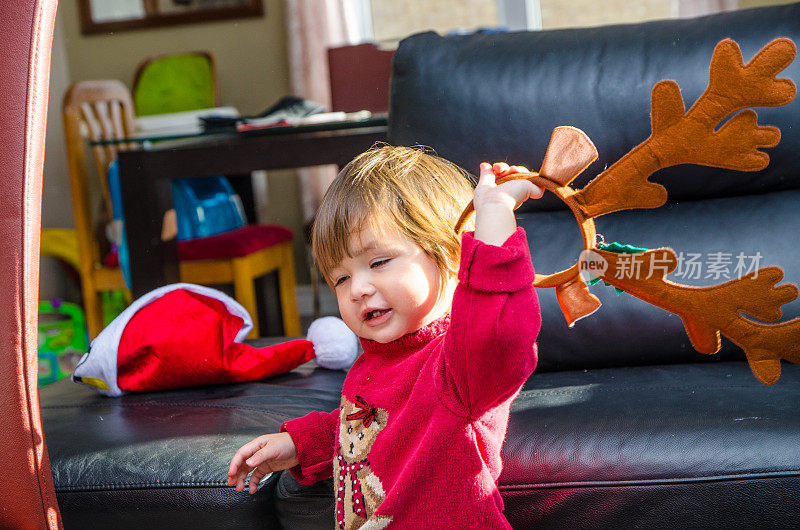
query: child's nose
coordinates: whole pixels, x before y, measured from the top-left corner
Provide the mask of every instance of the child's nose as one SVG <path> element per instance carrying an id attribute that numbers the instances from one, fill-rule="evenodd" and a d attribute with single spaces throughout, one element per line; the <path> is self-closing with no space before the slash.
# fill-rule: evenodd
<path id="1" fill-rule="evenodd" d="M 375 287 L 367 276 L 357 276 L 353 275 L 351 282 L 351 295 L 354 300 L 359 300 L 365 296 L 369 296 L 375 293 Z"/>

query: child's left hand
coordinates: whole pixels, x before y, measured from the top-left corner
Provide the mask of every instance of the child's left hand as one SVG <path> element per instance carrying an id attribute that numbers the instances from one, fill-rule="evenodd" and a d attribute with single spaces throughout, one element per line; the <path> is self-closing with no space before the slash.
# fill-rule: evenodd
<path id="1" fill-rule="evenodd" d="M 527 180 L 521 179 L 509 181 L 499 185 L 495 183 L 496 178 L 515 173 L 526 173 L 530 171 L 523 166 L 510 166 L 505 163 L 497 163 L 493 165 L 484 162 L 480 164 L 480 173 L 479 180 L 474 192 L 473 203 L 476 217 L 475 238 L 489 244 L 502 245 L 505 241 L 516 229 L 516 222 L 513 215 L 513 211 L 529 198 L 538 199 L 543 195 L 544 190 Z"/>

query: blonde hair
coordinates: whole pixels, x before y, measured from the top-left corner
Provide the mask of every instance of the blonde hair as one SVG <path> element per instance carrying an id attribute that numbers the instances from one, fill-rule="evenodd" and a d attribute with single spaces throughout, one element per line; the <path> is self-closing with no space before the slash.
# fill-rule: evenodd
<path id="1" fill-rule="evenodd" d="M 311 237 L 314 256 L 324 278 L 331 285 L 330 271 L 350 254 L 348 246 L 350 236 L 367 227 L 379 232 L 394 228 L 417 244 L 438 265 L 444 285 L 449 278 L 457 275 L 460 252 L 460 236 L 455 233 L 454 225 L 463 209 L 473 197 L 474 177 L 456 165 L 440 157 L 425 152 L 425 148 L 412 147 L 376 146 L 358 156 L 343 169 L 329 187 L 316 214 Z"/>

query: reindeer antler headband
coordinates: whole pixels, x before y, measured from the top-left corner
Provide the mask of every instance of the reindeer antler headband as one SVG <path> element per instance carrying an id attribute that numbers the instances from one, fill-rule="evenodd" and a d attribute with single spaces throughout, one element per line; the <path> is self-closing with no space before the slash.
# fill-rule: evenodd
<path id="1" fill-rule="evenodd" d="M 677 284 L 665 279 L 677 266 L 677 254 L 670 248 L 651 249 L 636 255 L 653 273 L 646 278 L 612 275 L 621 261 L 631 256 L 596 247 L 594 217 L 626 209 L 659 207 L 666 203 L 667 190 L 662 186 L 646 179 L 661 168 L 687 163 L 747 171 L 761 170 L 769 164 L 769 156 L 757 149 L 777 145 L 781 133 L 776 127 L 759 126 L 752 106 L 780 106 L 791 102 L 795 95 L 795 85 L 791 80 L 774 78 L 794 59 L 796 48 L 791 39 L 779 38 L 763 47 L 748 64 L 744 66 L 739 46 L 731 39 L 722 40 L 715 48 L 711 63 L 709 86 L 686 113 L 679 87 L 674 81 L 661 81 L 653 87 L 651 98 L 651 136 L 603 172 L 582 189 L 575 191 L 568 184 L 598 157 L 596 148 L 581 129 L 563 126 L 554 130 L 539 173 L 512 174 L 498 179 L 498 183 L 516 179 L 525 179 L 556 194 L 573 212 L 582 233 L 584 249 L 599 254 L 608 264 L 607 270 L 596 275 L 605 282 L 681 317 L 691 342 L 697 351 L 708 354 L 720 351 L 720 332 L 744 350 L 753 373 L 764 384 L 773 384 L 780 377 L 780 359 L 800 364 L 800 318 L 777 324 L 762 324 L 743 317 L 740 312 L 768 322 L 780 320 L 782 305 L 798 297 L 798 289 L 794 284 L 774 285 L 784 277 L 780 267 L 765 267 L 737 279 L 709 287 L 695 287 Z M 597 310 L 602 302 L 588 290 L 577 263 L 568 269 L 548 275 L 537 274 L 533 286 L 538 287 L 555 287 L 557 299 L 569 325 Z M 470 202 L 455 227 L 458 233 L 474 209 Z M 728 114 L 742 110 L 716 131 L 716 127 Z"/>

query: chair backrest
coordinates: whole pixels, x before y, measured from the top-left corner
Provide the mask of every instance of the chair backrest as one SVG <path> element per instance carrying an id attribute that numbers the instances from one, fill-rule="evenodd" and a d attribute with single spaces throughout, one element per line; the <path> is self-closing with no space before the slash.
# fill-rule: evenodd
<path id="1" fill-rule="evenodd" d="M 368 110 L 375 113 L 384 113 L 388 111 L 389 101 L 389 86 L 394 50 L 383 50 L 370 43 L 364 44 L 343 46 L 328 49 L 328 58 L 331 92 L 331 109 L 335 111 L 352 112 L 362 110 Z"/>
<path id="2" fill-rule="evenodd" d="M 41 421 L 37 383 L 37 325 L 42 176 L 51 48 L 57 0 L 17 0 L 13 2 L 0 2 L 0 99 L 3 103 L 0 131 L 0 166 L 2 170 L 2 214 L 0 218 L 0 378 L 0 415 L 2 419 L 3 443 L 0 459 L 0 528 L 58 528 L 61 524 Z"/>
<path id="3" fill-rule="evenodd" d="M 95 239 L 90 197 L 89 170 L 86 159 L 86 141 L 119 139 L 130 137 L 135 131 L 132 98 L 126 86 L 118 80 L 94 80 L 74 83 L 66 92 L 63 103 L 63 116 L 66 147 L 75 222 L 81 259 L 81 274 L 88 273 L 95 263 L 100 263 L 99 247 Z M 130 148 L 127 144 L 108 144 L 91 147 L 106 213 L 110 219 L 113 207 L 106 177 L 109 165 L 115 160 L 118 150 Z"/>
<path id="4" fill-rule="evenodd" d="M 203 51 L 155 56 L 144 59 L 137 67 L 133 82 L 132 89 L 136 115 L 141 116 L 194 110 L 215 107 L 217 102 L 217 85 L 215 61 L 211 53 Z"/>

